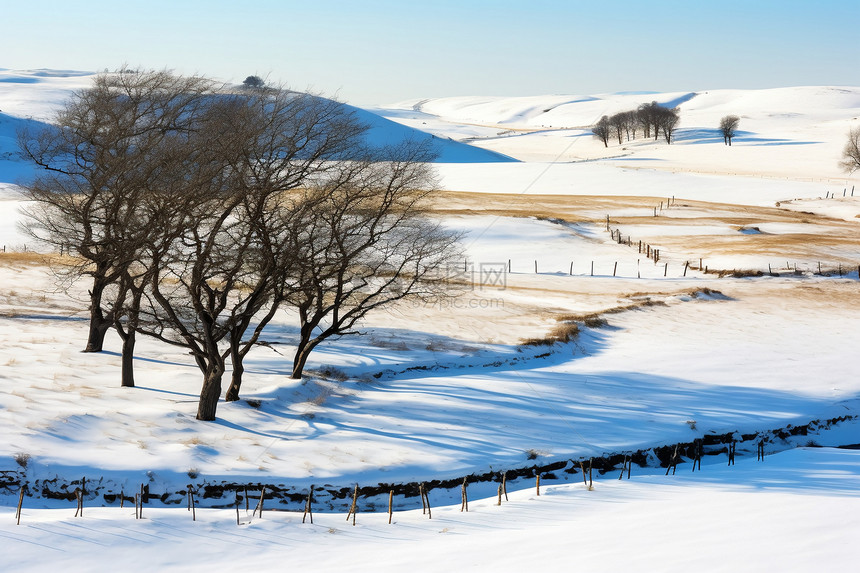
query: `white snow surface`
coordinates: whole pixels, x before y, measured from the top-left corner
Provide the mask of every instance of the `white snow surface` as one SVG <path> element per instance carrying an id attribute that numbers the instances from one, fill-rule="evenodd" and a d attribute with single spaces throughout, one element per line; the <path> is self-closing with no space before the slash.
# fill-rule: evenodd
<path id="1" fill-rule="evenodd" d="M 803 276 L 721 280 L 684 266 L 688 254 L 668 252 L 658 265 L 610 239 L 599 225 L 459 212 L 444 217 L 444 224 L 464 231 L 465 260 L 451 262 L 467 285 L 463 296 L 438 306 L 403 304 L 368 317 L 363 335 L 326 342 L 314 352 L 303 381 L 288 379 L 297 326 L 295 317 L 284 311 L 263 336 L 272 346 L 256 348 L 248 357 L 241 401 L 220 404 L 216 423 L 194 420 L 202 376 L 186 352 L 146 339 L 137 342 L 136 389 L 119 388 L 119 341 L 109 335 L 106 353 L 81 354 L 86 334 L 86 283 L 59 290 L 48 267 L 10 256 L 29 241 L 18 228 L 22 203 L 16 184 L 33 173 L 16 155 L 14 131 L 29 121 L 47 121 L 72 90 L 87 87 L 87 73 L 0 70 L 0 242 L 10 251 L 0 263 L 0 470 L 15 470 L 21 461 L 30 479 L 103 477 L 131 489 L 146 480 L 174 491 L 193 479 L 343 486 L 439 479 L 691 441 L 708 433 L 748 433 L 860 413 L 860 366 L 854 358 L 860 327 L 856 266 L 842 277 Z M 67 571 L 93 571 L 121 561 L 128 570 L 233 570 L 238 564 L 271 571 L 284 565 L 337 571 L 358 564 L 378 571 L 505 570 L 576 565 L 600 570 L 733 571 L 844 569 L 856 560 L 852 542 L 860 528 L 860 461 L 856 450 L 787 447 L 807 444 L 833 446 L 860 443 L 860 422 L 848 422 L 785 444 L 770 444 L 763 464 L 746 448 L 732 469 L 723 455 L 707 457 L 701 474 L 682 464 L 674 477 L 636 467 L 631 481 L 598 475 L 592 492 L 576 481 L 552 483 L 537 496 L 531 481 L 512 483 L 510 502 L 495 508 L 494 483 L 477 487 L 468 513 L 452 505 L 434 508 L 432 521 L 414 510 L 398 510 L 390 526 L 384 513 L 360 513 L 354 529 L 339 513 L 317 514 L 312 527 L 291 512 L 266 512 L 264 519 L 224 510 L 200 509 L 195 523 L 184 510 L 147 507 L 145 520 L 133 520 L 131 508 L 87 507 L 85 518 L 74 518 L 69 502 L 27 497 L 20 526 L 13 518 L 16 495 L 0 495 L 0 570 L 42 571 L 62 560 Z M 860 194 L 850 197 L 857 179 L 837 168 L 847 132 L 860 115 L 860 87 L 796 87 L 771 90 L 735 90 L 515 98 L 462 97 L 406 102 L 363 114 L 380 140 L 434 136 L 446 150 L 436 167 L 444 189 L 477 193 L 626 196 L 699 200 L 721 205 L 776 206 L 860 225 Z M 682 124 L 675 143 L 634 140 L 605 147 L 588 133 L 595 119 L 651 101 L 680 108 Z M 794 222 L 761 222 L 754 230 L 723 222 L 696 224 L 665 220 L 628 226 L 625 232 L 667 237 L 793 236 L 806 228 Z M 628 306 L 566 344 L 523 346 L 522 339 L 545 337 L 563 315 L 592 313 Z M 740 132 L 731 147 L 724 146 L 715 126 L 727 113 L 741 116 Z M 755 254 L 737 253 L 712 262 L 724 268 L 763 263 Z M 843 260 L 860 261 L 859 250 L 848 243 L 837 246 Z M 629 206 L 613 215 L 647 218 L 647 208 Z M 433 504 L 454 502 L 448 491 Z M 666 215 L 692 218 L 691 209 Z"/>
<path id="2" fill-rule="evenodd" d="M 568 484 L 514 492 L 498 507 L 495 498 L 470 501 L 468 512 L 460 512 L 460 504 L 432 508 L 432 520 L 418 510 L 396 511 L 389 525 L 387 513 L 358 514 L 355 527 L 340 513 L 314 515 L 313 524 L 303 524 L 301 514 L 267 511 L 262 519 L 240 510 L 238 526 L 234 510 L 196 510 L 196 522 L 185 509 L 144 509 L 144 519 L 135 520 L 132 508 L 85 508 L 83 517 L 73 518 L 73 508 L 41 510 L 24 507 L 19 526 L 10 511 L 4 512 L 0 527 L 3 544 L 0 567 L 17 571 L 46 571 L 62 560 L 62 569 L 70 573 L 104 570 L 107 563 L 121 563 L 125 571 L 188 571 L 189 567 L 214 573 L 234 571 L 237 566 L 257 571 L 277 571 L 285 567 L 323 571 L 362 569 L 386 572 L 419 571 L 517 571 L 532 568 L 569 569 L 572 559 L 583 570 L 689 572 L 785 571 L 792 572 L 841 569 L 856 561 L 855 537 L 860 528 L 860 451 L 802 448 L 767 457 L 763 464 L 748 459 L 732 467 L 709 465 L 695 473 L 633 475 L 630 480 L 618 481 L 614 475 L 595 480 L 591 492 L 581 483 Z"/>

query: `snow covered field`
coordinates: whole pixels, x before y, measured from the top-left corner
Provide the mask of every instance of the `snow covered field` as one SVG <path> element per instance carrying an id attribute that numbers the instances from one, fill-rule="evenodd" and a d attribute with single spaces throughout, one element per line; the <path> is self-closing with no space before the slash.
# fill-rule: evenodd
<path id="1" fill-rule="evenodd" d="M 288 312 L 279 317 L 247 360 L 243 401 L 221 404 L 214 424 L 194 420 L 201 376 L 188 355 L 150 340 L 138 342 L 137 389 L 119 389 L 119 341 L 110 337 L 102 354 L 84 354 L 86 283 L 58 291 L 45 259 L 24 249 L 15 183 L 33 172 L 14 155 L 14 130 L 23 120 L 45 120 L 70 91 L 87 85 L 81 73 L 0 71 L 0 245 L 0 365 L 0 469 L 34 480 L 91 480 L 129 492 L 146 482 L 156 491 L 177 491 L 191 483 L 285 483 L 301 492 L 312 484 L 345 487 L 444 479 L 658 447 L 731 432 L 747 434 L 860 413 L 860 365 L 853 359 L 860 336 L 860 192 L 837 166 L 849 126 L 860 113 L 860 88 L 815 87 L 582 97 L 456 98 L 402 103 L 376 112 L 374 137 L 404 137 L 412 128 L 432 133 L 445 147 L 437 168 L 443 188 L 433 210 L 447 225 L 464 231 L 463 296 L 442 306 L 403 304 L 369 316 L 364 335 L 325 343 L 311 356 L 310 375 L 300 382 L 287 379 L 297 327 Z M 859 531 L 860 460 L 856 451 L 792 446 L 860 444 L 860 423 L 848 421 L 825 431 L 769 443 L 764 464 L 744 445 L 736 467 L 727 468 L 725 455 L 707 456 L 701 474 L 681 463 L 676 476 L 635 466 L 632 480 L 617 481 L 617 470 L 596 477 L 594 492 L 585 490 L 577 473 L 550 482 L 537 497 L 531 478 L 512 482 L 510 502 L 494 508 L 494 484 L 476 485 L 468 514 L 457 506 L 435 507 L 432 522 L 413 509 L 416 499 L 397 498 L 393 525 L 385 513 L 359 513 L 357 527 L 348 526 L 342 513 L 318 513 L 312 527 L 294 513 L 272 511 L 236 527 L 233 510 L 200 509 L 195 524 L 183 509 L 147 506 L 144 520 L 91 494 L 84 518 L 73 518 L 74 502 L 26 497 L 21 526 L 13 518 L 17 487 L 0 494 L 0 569 L 43 570 L 60 557 L 70 571 L 89 571 L 121 559 L 132 570 L 181 570 L 190 563 L 216 571 L 235 568 L 236 538 L 242 539 L 241 564 L 269 570 L 285 562 L 333 571 L 359 562 L 378 570 L 482 570 L 577 564 L 607 570 L 801 571 L 816 567 L 844 567 L 854 561 L 851 542 Z M 652 100 L 681 106 L 681 126 L 676 144 L 639 140 L 606 148 L 587 133 L 595 119 Z M 567 344 L 531 345 L 561 323 L 577 321 L 580 335 Z M 730 148 L 714 132 L 720 116 L 741 115 L 740 134 Z M 709 269 L 762 271 L 765 276 L 741 278 L 702 272 Z M 454 503 L 455 490 L 430 492 L 435 505 Z M 636 248 L 639 241 L 662 252 L 657 264 Z M 608 214 L 611 228 L 632 242 L 620 245 L 605 229 Z"/>
<path id="2" fill-rule="evenodd" d="M 197 510 L 195 523 L 186 509 L 145 509 L 144 520 L 134 520 L 133 508 L 85 508 L 84 518 L 73 518 L 71 510 L 23 510 L 21 526 L 16 526 L 10 510 L 0 523 L 4 549 L 0 561 L 6 569 L 37 571 L 52 568 L 59 562 L 68 573 L 102 570 L 106 563 L 121 563 L 126 571 L 187 571 L 189 566 L 214 572 L 233 571 L 238 566 L 260 571 L 281 570 L 287 562 L 290 568 L 336 571 L 358 568 L 379 571 L 518 571 L 534 566 L 609 571 L 715 572 L 824 570 L 849 566 L 856 560 L 855 538 L 860 526 L 860 456 L 857 451 L 805 448 L 767 457 L 767 462 L 744 461 L 732 468 L 707 466 L 703 472 L 641 475 L 620 482 L 612 476 L 596 481 L 590 492 L 581 483 L 543 488 L 538 498 L 534 489 L 518 491 L 498 508 L 495 499 L 471 501 L 468 513 L 460 512 L 460 505 L 433 508 L 431 521 L 418 510 L 395 513 L 389 525 L 387 513 L 358 514 L 355 528 L 340 514 L 315 514 L 313 525 L 303 522 L 299 513 L 267 512 L 261 520 L 241 511 L 239 527 L 233 510 Z"/>

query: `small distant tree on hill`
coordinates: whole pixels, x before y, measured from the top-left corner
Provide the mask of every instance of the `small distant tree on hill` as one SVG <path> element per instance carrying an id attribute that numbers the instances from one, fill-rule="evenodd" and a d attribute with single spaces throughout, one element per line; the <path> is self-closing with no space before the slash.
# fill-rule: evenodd
<path id="1" fill-rule="evenodd" d="M 719 128 L 724 138 L 724 144 L 730 146 L 732 139 L 735 135 L 740 121 L 740 117 L 733 115 L 729 115 L 721 118 Z"/>
<path id="2" fill-rule="evenodd" d="M 860 127 L 850 129 L 848 141 L 845 146 L 843 152 L 843 160 L 839 165 L 848 172 L 851 173 L 860 169 Z"/>
<path id="3" fill-rule="evenodd" d="M 605 147 L 608 147 L 608 142 L 612 132 L 612 127 L 608 116 L 603 116 L 596 125 L 592 126 L 592 134 L 603 142 Z"/>
<path id="4" fill-rule="evenodd" d="M 257 89 L 265 87 L 265 82 L 260 76 L 252 75 L 245 78 L 242 83 L 243 87 L 249 89 Z"/>

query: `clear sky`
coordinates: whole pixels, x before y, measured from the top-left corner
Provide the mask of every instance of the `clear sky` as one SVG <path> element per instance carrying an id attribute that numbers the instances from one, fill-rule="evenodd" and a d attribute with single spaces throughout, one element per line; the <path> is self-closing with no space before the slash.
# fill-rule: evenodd
<path id="1" fill-rule="evenodd" d="M 0 67 L 14 69 L 51 68 L 95 71 L 127 65 L 198 73 L 235 83 L 254 73 L 297 89 L 310 88 L 358 105 L 393 103 L 404 99 L 464 95 L 592 94 L 623 91 L 688 91 L 727 88 L 759 88 L 804 85 L 860 85 L 860 0 L 442 0 L 421 2 L 382 0 L 1 0 L 0 5 Z"/>

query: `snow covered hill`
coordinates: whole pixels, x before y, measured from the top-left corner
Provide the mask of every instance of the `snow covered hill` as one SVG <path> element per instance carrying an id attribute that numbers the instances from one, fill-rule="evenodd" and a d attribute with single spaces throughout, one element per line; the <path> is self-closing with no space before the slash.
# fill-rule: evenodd
<path id="1" fill-rule="evenodd" d="M 770 177 L 786 180 L 845 179 L 837 164 L 850 127 L 860 125 L 860 87 L 790 87 L 758 90 L 718 90 L 666 93 L 628 93 L 591 96 L 542 96 L 511 98 L 463 97 L 401 102 L 375 112 L 407 125 L 499 152 L 529 162 L 555 162 L 554 171 L 561 171 L 568 180 L 575 180 L 578 170 L 565 164 L 597 160 L 603 168 L 628 169 Z M 667 146 L 662 140 L 611 141 L 608 148 L 591 136 L 590 128 L 603 116 L 633 109 L 651 101 L 679 109 L 681 119 L 675 143 Z M 741 118 L 738 134 L 731 148 L 725 147 L 717 128 L 721 117 L 734 114 Z M 499 167 L 498 181 L 510 180 L 512 174 L 527 167 Z M 468 186 L 454 170 L 451 186 Z M 553 192 L 551 186 L 539 183 L 532 192 Z"/>
<path id="2" fill-rule="evenodd" d="M 26 124 L 34 121 L 43 122 L 50 121 L 53 115 L 75 90 L 84 89 L 90 85 L 93 73 L 61 70 L 35 70 L 23 71 L 0 69 L 0 192 L 5 184 L 12 184 L 32 175 L 32 167 L 17 158 L 16 132 Z M 430 140 L 438 156 L 436 161 L 440 163 L 477 163 L 510 162 L 515 160 L 500 153 L 429 134 L 419 130 L 393 122 L 376 114 L 344 104 L 362 122 L 370 127 L 366 140 L 373 145 L 393 144 L 407 139 L 417 141 Z"/>

